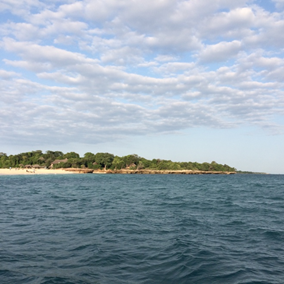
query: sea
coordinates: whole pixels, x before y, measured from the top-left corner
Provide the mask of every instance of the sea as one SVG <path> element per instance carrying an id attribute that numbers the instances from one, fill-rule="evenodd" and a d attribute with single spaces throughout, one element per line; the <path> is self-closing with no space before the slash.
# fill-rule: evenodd
<path id="1" fill-rule="evenodd" d="M 284 283 L 284 175 L 258 175 L 254 174 L 218 175 L 149 175 L 71 174 L 61 175 L 0 176 L 0 283 L 35 283 L 164 283 Z"/>

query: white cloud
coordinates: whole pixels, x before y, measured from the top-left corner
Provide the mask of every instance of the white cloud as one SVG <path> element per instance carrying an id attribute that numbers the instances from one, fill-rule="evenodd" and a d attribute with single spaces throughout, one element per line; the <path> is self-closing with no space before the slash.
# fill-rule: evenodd
<path id="1" fill-rule="evenodd" d="M 237 56 L 239 51 L 241 50 L 241 43 L 242 42 L 234 40 L 236 41 L 228 42 L 221 42 L 214 45 L 208 45 L 204 48 L 201 51 L 199 56 L 201 62 L 206 63 L 222 61 L 225 61 L 232 58 Z"/>
<path id="2" fill-rule="evenodd" d="M 172 56 L 166 55 L 159 55 L 155 57 L 155 60 L 161 62 L 171 61 L 175 61 L 176 59 L 177 58 Z"/>
<path id="3" fill-rule="evenodd" d="M 35 7 L 40 8 L 41 8 L 45 5 L 44 4 L 37 0 L 2 0 L 0 4 L 0 11 L 10 11 L 12 14 L 25 17 L 29 15 L 30 13 L 30 9 Z"/>
<path id="4" fill-rule="evenodd" d="M 278 9 L 282 9 L 284 6 L 284 1 L 282 0 L 272 0 L 272 3 L 273 1 Z"/>
<path id="5" fill-rule="evenodd" d="M 32 133 L 36 133 L 38 141 L 57 141 L 61 143 L 78 139 L 95 143 L 110 139 L 114 140 L 135 135 L 145 135 L 153 133 L 173 133 L 195 127 L 232 128 L 244 125 L 254 126 L 280 132 L 284 126 L 271 120 L 275 113 L 283 116 L 284 110 L 283 94 L 284 82 L 283 36 L 284 16 L 279 10 L 272 13 L 248 1 L 208 1 L 204 0 L 176 1 L 116 1 L 112 0 L 52 1 L 46 3 L 35 1 L 4 1 L 0 4 L 0 11 L 9 11 L 17 16 L 17 20 L 12 18 L 0 24 L 1 42 L 0 88 L 1 92 L 0 134 L 8 141 L 21 137 L 27 141 L 34 139 Z"/>
<path id="6" fill-rule="evenodd" d="M 29 42 L 17 42 L 9 38 L 4 38 L 2 43 L 5 50 L 17 53 L 25 59 L 31 62 L 35 61 L 38 62 L 44 62 L 51 63 L 55 67 L 60 67 L 64 66 L 73 65 L 77 63 L 94 63 L 98 60 L 88 59 L 82 54 L 68 51 L 51 46 L 42 46 Z"/>
<path id="7" fill-rule="evenodd" d="M 244 7 L 240 8 L 238 8 L 231 10 L 227 12 L 223 12 L 215 14 L 205 22 L 202 23 L 201 31 L 204 35 L 210 38 L 218 36 L 223 37 L 229 37 L 240 38 L 248 33 L 248 32 L 254 25 L 255 17 L 254 13 L 252 9 L 248 7 Z"/>
<path id="8" fill-rule="evenodd" d="M 0 77 L 4 79 L 10 79 L 16 77 L 16 76 L 20 76 L 21 75 L 15 72 L 10 72 L 5 70 L 1 70 L 0 68 Z"/>
<path id="9" fill-rule="evenodd" d="M 64 4 L 59 7 L 59 12 L 62 12 L 65 16 L 66 17 L 67 15 L 68 18 L 71 17 L 75 18 L 80 17 L 82 16 L 84 12 L 84 8 L 83 1 L 76 1 L 76 2 L 68 4 Z M 65 0 L 64 2 L 66 2 Z"/>
<path id="10" fill-rule="evenodd" d="M 138 64 L 142 61 L 143 61 L 143 57 L 139 57 L 140 52 L 139 49 L 134 50 L 134 48 L 130 48 L 130 47 L 125 46 L 120 48 L 115 49 L 111 49 L 104 52 L 101 57 L 102 62 L 109 62 L 113 64 L 113 63 L 117 65 L 129 65 L 129 64 L 133 65 Z"/>
<path id="11" fill-rule="evenodd" d="M 155 72 L 166 74 L 170 74 L 173 75 L 178 73 L 181 72 L 183 73 L 187 71 L 188 72 L 189 72 L 196 66 L 195 63 L 191 62 L 170 62 L 161 65 L 158 67 L 152 68 L 156 71 Z"/>

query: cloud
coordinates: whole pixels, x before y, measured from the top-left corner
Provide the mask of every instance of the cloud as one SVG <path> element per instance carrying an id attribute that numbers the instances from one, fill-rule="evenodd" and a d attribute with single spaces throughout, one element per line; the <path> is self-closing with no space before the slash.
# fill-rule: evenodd
<path id="1" fill-rule="evenodd" d="M 102 62 L 109 62 L 113 64 L 120 65 L 125 65 L 123 66 L 138 64 L 142 61 L 143 61 L 143 57 L 141 57 L 139 49 L 134 50 L 134 48 L 129 48 L 131 47 L 124 46 L 124 47 L 113 49 L 108 50 L 103 53 L 102 52 L 101 58 L 100 58 Z"/>
<path id="2" fill-rule="evenodd" d="M 249 1 L 207 1 L 203 0 L 177 1 L 116 1 L 112 0 L 52 1 L 47 2 L 6 0 L 1 2 L 0 13 L 9 12 L 16 15 L 0 23 L 1 42 L 0 89 L 1 93 L 0 134 L 7 141 L 42 141 L 63 143 L 70 141 L 97 143 L 110 139 L 114 141 L 132 136 L 183 132 L 188 128 L 203 127 L 228 129 L 247 125 L 282 134 L 284 129 L 281 119 L 276 122 L 272 119 L 276 113 L 282 118 L 284 111 L 283 90 L 284 86 L 283 31 L 284 15 L 278 10 L 270 12 Z M 279 10 L 281 2 L 275 1 Z"/>
<path id="3" fill-rule="evenodd" d="M 160 65 L 159 67 L 157 67 L 153 68 L 154 71 L 158 73 L 169 74 L 171 74 L 173 77 L 174 74 L 183 73 L 187 71 L 189 72 L 191 70 L 196 66 L 195 63 L 189 62 L 171 62 Z"/>
<path id="4" fill-rule="evenodd" d="M 17 76 L 19 76 L 21 75 L 15 72 L 10 72 L 5 70 L 1 70 L 0 68 L 0 78 L 4 79 L 8 80 L 6 79 L 11 79 Z"/>
<path id="5" fill-rule="evenodd" d="M 241 42 L 234 40 L 236 41 L 228 42 L 221 42 L 214 45 L 208 45 L 204 48 L 201 51 L 199 55 L 200 61 L 203 63 L 217 62 L 221 61 L 225 61 L 232 58 L 232 57 L 237 56 L 238 53 L 241 49 Z"/>
<path id="6" fill-rule="evenodd" d="M 169 61 L 173 61 L 177 59 L 176 58 L 172 56 L 168 55 L 160 55 L 156 56 L 155 60 L 161 62 Z"/>
<path id="7" fill-rule="evenodd" d="M 51 63 L 54 68 L 57 67 L 72 65 L 83 62 L 85 63 L 92 62 L 98 62 L 92 59 L 87 59 L 83 54 L 72 52 L 57 48 L 53 46 L 42 46 L 29 42 L 18 42 L 12 39 L 8 38 L 3 38 L 3 46 L 5 50 L 19 54 L 22 58 L 27 60 L 30 62 L 44 62 Z"/>
<path id="8" fill-rule="evenodd" d="M 202 23 L 201 31 L 204 36 L 211 38 L 216 37 L 241 39 L 243 37 L 250 34 L 250 28 L 254 27 L 254 23 L 256 19 L 256 17 L 252 9 L 248 7 L 241 7 L 243 8 L 238 7 L 238 8 L 231 10 L 227 12 L 216 13 L 205 22 Z"/>
<path id="9" fill-rule="evenodd" d="M 44 4 L 37 0 L 2 0 L 0 6 L 0 11 L 10 11 L 12 14 L 24 17 L 30 14 L 30 9 L 35 8 L 40 8 L 44 7 Z"/>
<path id="10" fill-rule="evenodd" d="M 272 2 L 274 2 L 276 7 L 279 9 L 282 9 L 284 6 L 284 1 L 282 0 L 272 0 Z"/>

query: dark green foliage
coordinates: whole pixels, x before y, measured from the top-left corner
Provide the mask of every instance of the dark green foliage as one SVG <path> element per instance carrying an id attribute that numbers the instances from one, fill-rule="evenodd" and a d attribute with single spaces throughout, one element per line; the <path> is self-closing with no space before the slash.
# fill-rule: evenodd
<path id="1" fill-rule="evenodd" d="M 115 156 L 113 161 L 112 163 L 112 167 L 113 165 L 114 169 L 121 169 L 126 167 L 126 164 L 124 159 L 120 157 L 116 156 Z"/>
<path id="2" fill-rule="evenodd" d="M 47 158 L 55 159 L 59 157 L 62 157 L 63 155 L 64 154 L 60 151 L 51 151 L 50 150 L 46 151 L 46 154 L 42 155 L 45 157 L 43 158 L 49 159 Z"/>
<path id="3" fill-rule="evenodd" d="M 40 149 L 35 151 L 27 152 L 8 156 L 4 153 L 0 151 L 0 168 L 19 167 L 27 165 L 34 165 L 36 164 L 45 167 L 50 167 L 55 160 L 62 160 L 67 158 L 67 161 L 52 165 L 54 169 L 59 168 L 67 168 L 71 167 L 76 168 L 103 169 L 122 169 L 126 168 L 142 170 L 140 169 L 167 170 L 191 170 L 214 171 L 225 171 L 234 172 L 236 169 L 225 164 L 226 165 L 219 164 L 214 161 L 210 163 L 204 162 L 205 163 L 189 162 L 173 162 L 170 160 L 164 160 L 158 159 L 148 160 L 135 154 L 119 157 L 109 153 L 100 153 L 94 154 L 90 152 L 85 153 L 83 158 L 80 158 L 79 153 L 71 152 L 65 154 L 60 151 L 47 151 L 44 154 Z"/>
<path id="4" fill-rule="evenodd" d="M 133 155 L 129 155 L 122 157 L 122 158 L 125 163 L 126 166 L 128 167 L 133 164 L 135 164 L 137 166 L 139 162 L 139 156 L 135 154 L 131 154 Z"/>
<path id="5" fill-rule="evenodd" d="M 140 158 L 139 164 L 141 162 L 143 164 L 144 168 L 150 168 L 151 162 L 151 161 L 144 158 Z"/>
<path id="6" fill-rule="evenodd" d="M 101 166 L 101 168 L 106 168 L 104 169 L 110 168 L 114 159 L 114 155 L 113 154 L 105 153 L 97 153 L 95 156 L 95 162 Z"/>
<path id="7" fill-rule="evenodd" d="M 64 153 L 63 158 L 69 158 L 67 159 L 74 158 L 79 158 L 80 157 L 78 153 L 74 152 L 69 152 L 65 154 Z"/>
<path id="8" fill-rule="evenodd" d="M 182 169 L 179 163 L 173 162 L 169 160 L 170 161 L 162 160 L 164 161 L 159 162 L 157 166 L 158 169 L 161 170 L 180 170 Z"/>
<path id="9" fill-rule="evenodd" d="M 89 161 L 91 161 L 95 162 L 95 154 L 91 153 L 92 152 L 88 152 L 84 154 L 84 158 L 88 160 Z"/>
<path id="10" fill-rule="evenodd" d="M 101 165 L 100 164 L 96 164 L 91 167 L 93 169 L 101 169 Z"/>

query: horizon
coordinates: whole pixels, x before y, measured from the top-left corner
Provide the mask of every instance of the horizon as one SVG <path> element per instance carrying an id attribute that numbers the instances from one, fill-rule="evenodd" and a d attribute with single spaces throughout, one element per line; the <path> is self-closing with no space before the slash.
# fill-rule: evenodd
<path id="1" fill-rule="evenodd" d="M 238 170 L 276 174 L 284 174 L 283 160 L 284 124 L 284 0 L 242 0 L 238 1 L 174 0 L 117 2 L 112 0 L 75 0 L 45 1 L 31 0 L 15 1 L 3 0 L 0 6 L 0 48 L 1 52 L 0 71 L 0 134 L 1 138 L 0 151 L 12 155 L 37 149 L 76 152 L 81 156 L 87 152 L 108 152 L 120 156 L 136 153 L 147 159 L 164 159 L 178 162 L 189 161 L 201 163 L 214 161 L 234 167 Z"/>

